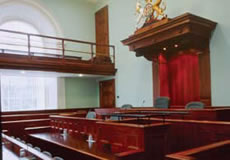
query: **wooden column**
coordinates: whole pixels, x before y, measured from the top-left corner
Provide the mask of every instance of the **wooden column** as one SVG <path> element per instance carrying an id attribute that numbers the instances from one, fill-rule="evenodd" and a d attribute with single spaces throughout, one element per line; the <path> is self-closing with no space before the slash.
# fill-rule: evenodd
<path id="1" fill-rule="evenodd" d="M 210 63 L 210 52 L 209 45 L 204 51 L 199 54 L 199 63 L 200 81 L 200 98 L 202 102 L 206 104 L 206 106 L 211 106 L 211 80 Z"/>

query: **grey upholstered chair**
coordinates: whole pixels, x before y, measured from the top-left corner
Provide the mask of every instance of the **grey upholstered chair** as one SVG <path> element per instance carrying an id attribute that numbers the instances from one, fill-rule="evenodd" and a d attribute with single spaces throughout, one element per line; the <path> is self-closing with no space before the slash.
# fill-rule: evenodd
<path id="1" fill-rule="evenodd" d="M 28 148 L 29 147 L 33 147 L 34 146 L 30 143 L 27 143 Z"/>
<path id="2" fill-rule="evenodd" d="M 125 104 L 120 107 L 123 109 L 132 109 L 134 107 L 130 104 Z"/>
<path id="3" fill-rule="evenodd" d="M 119 117 L 115 116 L 110 116 L 110 120 L 117 121 L 119 120 Z"/>
<path id="4" fill-rule="evenodd" d="M 34 149 L 40 152 L 41 152 L 41 148 L 37 147 L 34 147 Z"/>
<path id="5" fill-rule="evenodd" d="M 188 103 L 185 107 L 187 109 L 203 109 L 205 105 L 203 104 L 205 103 L 199 102 L 194 102 L 196 101 Z"/>
<path id="6" fill-rule="evenodd" d="M 168 97 L 160 97 L 156 98 L 155 102 L 154 107 L 158 108 L 165 109 L 169 108 L 170 102 L 170 98 Z"/>
<path id="7" fill-rule="evenodd" d="M 49 157 L 52 157 L 52 154 L 51 153 L 47 151 L 45 151 L 41 152 Z"/>
<path id="8" fill-rule="evenodd" d="M 89 111 L 86 116 L 87 119 L 96 119 L 96 113 L 92 111 Z"/>
<path id="9" fill-rule="evenodd" d="M 55 160 L 65 160 L 63 158 L 56 156 L 52 159 Z"/>

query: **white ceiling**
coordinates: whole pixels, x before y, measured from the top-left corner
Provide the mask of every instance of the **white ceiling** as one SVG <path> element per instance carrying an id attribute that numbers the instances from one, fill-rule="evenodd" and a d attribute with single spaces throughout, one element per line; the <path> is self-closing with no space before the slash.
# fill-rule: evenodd
<path id="1" fill-rule="evenodd" d="M 2 69 L 0 69 L 0 73 L 1 75 L 10 76 L 22 76 L 39 77 L 71 77 L 88 78 L 95 78 L 95 79 L 108 77 L 109 76 L 99 75 L 95 75 L 83 74 L 67 73 L 53 72 L 37 71 L 18 70 Z"/>

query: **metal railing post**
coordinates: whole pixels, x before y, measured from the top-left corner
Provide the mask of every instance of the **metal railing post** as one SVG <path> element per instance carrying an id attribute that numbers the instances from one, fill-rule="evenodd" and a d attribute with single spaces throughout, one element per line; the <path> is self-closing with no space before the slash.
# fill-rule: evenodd
<path id="1" fill-rule="evenodd" d="M 66 40 L 62 39 L 62 57 L 64 60 L 65 56 L 65 41 Z"/>
<path id="2" fill-rule="evenodd" d="M 93 50 L 94 48 L 92 43 L 91 46 L 91 61 L 93 61 L 94 51 Z"/>
<path id="3" fill-rule="evenodd" d="M 28 42 L 28 55 L 31 56 L 32 56 L 31 53 L 31 47 L 30 38 L 31 38 L 29 34 L 27 34 Z"/>
<path id="4" fill-rule="evenodd" d="M 116 59 L 115 54 L 115 46 L 113 46 L 113 62 L 115 66 L 115 57 Z"/>

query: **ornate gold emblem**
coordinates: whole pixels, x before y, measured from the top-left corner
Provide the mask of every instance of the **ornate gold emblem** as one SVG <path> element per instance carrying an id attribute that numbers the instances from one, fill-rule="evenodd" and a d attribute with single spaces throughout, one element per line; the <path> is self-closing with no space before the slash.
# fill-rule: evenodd
<path id="1" fill-rule="evenodd" d="M 163 17 L 160 19 L 167 18 L 167 15 L 163 12 L 166 10 L 166 6 L 165 2 L 162 2 L 162 0 L 156 0 L 153 4 L 152 0 L 145 0 L 145 4 L 146 3 L 142 9 L 142 4 L 138 1 L 136 4 L 136 14 L 138 15 L 137 22 L 137 26 L 144 18 L 145 22 L 143 23 L 148 23 L 156 20 L 160 20 L 159 17 L 159 16 Z"/>

